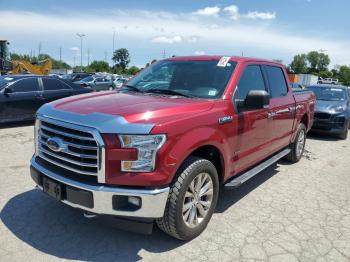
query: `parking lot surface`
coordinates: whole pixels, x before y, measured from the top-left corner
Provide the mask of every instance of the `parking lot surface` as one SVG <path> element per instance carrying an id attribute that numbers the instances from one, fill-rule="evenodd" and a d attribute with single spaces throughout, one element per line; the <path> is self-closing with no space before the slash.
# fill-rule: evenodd
<path id="1" fill-rule="evenodd" d="M 54 260 L 125 261 L 143 260 L 148 261 L 300 261 L 350 261 L 350 140 L 343 141 L 327 137 L 313 135 L 308 137 L 305 156 L 299 163 L 291 165 L 287 162 L 282 161 L 266 170 L 236 190 L 222 191 L 217 208 L 207 229 L 197 238 L 189 242 L 174 240 L 155 228 L 153 235 L 146 236 L 127 232 L 84 218 L 81 211 L 73 209 L 52 199 L 35 189 L 29 174 L 29 161 L 33 152 L 33 125 L 0 128 L 0 170 L 0 261 L 43 261 Z"/>

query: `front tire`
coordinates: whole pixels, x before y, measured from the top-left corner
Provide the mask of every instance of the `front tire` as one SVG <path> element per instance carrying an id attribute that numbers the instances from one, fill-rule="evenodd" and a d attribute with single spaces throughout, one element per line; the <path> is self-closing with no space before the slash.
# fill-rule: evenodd
<path id="1" fill-rule="evenodd" d="M 347 129 L 343 132 L 345 133 L 343 133 L 339 136 L 342 140 L 346 140 L 348 136 L 348 128 L 345 128 Z"/>
<path id="2" fill-rule="evenodd" d="M 304 124 L 302 123 L 300 123 L 298 128 L 297 135 L 294 142 L 290 145 L 291 152 L 285 157 L 287 160 L 293 163 L 294 163 L 298 162 L 301 158 L 303 154 L 305 146 L 306 138 L 306 128 Z"/>
<path id="3" fill-rule="evenodd" d="M 217 202 L 219 190 L 219 183 L 217 171 L 214 165 L 208 160 L 197 157 L 189 157 L 183 164 L 179 170 L 171 186 L 164 214 L 164 216 L 156 221 L 159 228 L 169 235 L 181 240 L 189 240 L 198 236 L 206 227 L 214 211 Z"/>

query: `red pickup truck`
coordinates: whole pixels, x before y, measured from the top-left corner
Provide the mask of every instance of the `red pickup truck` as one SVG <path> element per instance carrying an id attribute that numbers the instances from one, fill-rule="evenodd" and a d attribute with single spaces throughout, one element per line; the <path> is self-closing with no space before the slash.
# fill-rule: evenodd
<path id="1" fill-rule="evenodd" d="M 86 216 L 111 215 L 122 223 L 138 223 L 151 230 L 154 222 L 165 232 L 176 238 L 186 240 L 198 236 L 206 227 L 215 209 L 220 188 L 235 188 L 283 157 L 293 162 L 299 161 L 303 153 L 307 131 L 312 127 L 315 102 L 315 95 L 309 91 L 294 93 L 290 87 L 285 67 L 276 62 L 259 59 L 236 57 L 201 56 L 197 57 L 176 57 L 160 61 L 143 70 L 119 90 L 81 95 L 63 99 L 42 106 L 37 113 L 35 128 L 35 153 L 31 161 L 31 176 L 39 189 L 70 206 L 84 210 Z"/>

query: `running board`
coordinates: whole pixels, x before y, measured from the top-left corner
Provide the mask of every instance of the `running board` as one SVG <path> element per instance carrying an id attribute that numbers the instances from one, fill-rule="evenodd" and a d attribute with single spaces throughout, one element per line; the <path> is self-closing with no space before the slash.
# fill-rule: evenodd
<path id="1" fill-rule="evenodd" d="M 262 171 L 276 162 L 285 156 L 290 153 L 291 149 L 287 148 L 272 157 L 261 163 L 260 164 L 235 178 L 233 178 L 233 179 L 224 185 L 226 189 L 235 188 L 239 186 Z"/>

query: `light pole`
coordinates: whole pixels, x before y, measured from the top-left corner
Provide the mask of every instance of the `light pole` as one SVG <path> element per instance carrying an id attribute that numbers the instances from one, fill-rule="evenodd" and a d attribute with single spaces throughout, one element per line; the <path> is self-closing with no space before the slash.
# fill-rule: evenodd
<path id="1" fill-rule="evenodd" d="M 115 48 L 115 43 L 116 31 L 115 27 L 112 27 L 113 31 L 113 37 L 112 42 L 113 40 L 112 47 L 113 47 L 112 54 L 112 58 L 114 56 Z"/>
<path id="2" fill-rule="evenodd" d="M 82 45 L 83 41 L 83 37 L 87 35 L 80 33 L 75 34 L 80 38 L 80 44 L 81 58 L 80 56 L 81 62 L 80 60 L 81 72 L 83 67 L 82 63 L 83 55 Z"/>

